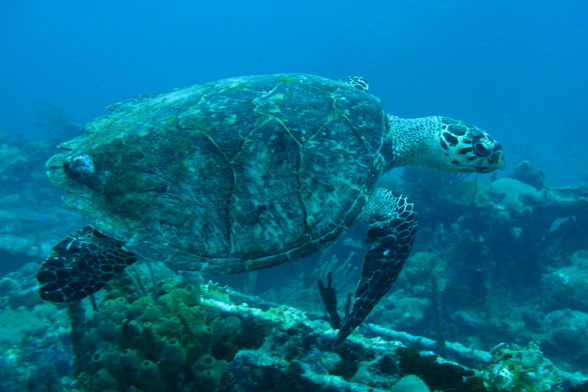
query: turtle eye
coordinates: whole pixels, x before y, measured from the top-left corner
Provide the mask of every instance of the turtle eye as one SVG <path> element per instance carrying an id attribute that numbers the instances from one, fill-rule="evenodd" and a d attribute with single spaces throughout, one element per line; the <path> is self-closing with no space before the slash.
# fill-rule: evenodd
<path id="1" fill-rule="evenodd" d="M 473 153 L 477 156 L 481 157 L 485 157 L 490 155 L 492 151 L 486 146 L 482 143 L 478 142 L 473 144 Z"/>

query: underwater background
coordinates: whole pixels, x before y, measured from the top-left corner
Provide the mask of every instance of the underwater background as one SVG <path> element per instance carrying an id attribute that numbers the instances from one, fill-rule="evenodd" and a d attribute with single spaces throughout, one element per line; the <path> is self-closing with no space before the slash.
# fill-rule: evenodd
<path id="1" fill-rule="evenodd" d="M 384 390 L 407 391 L 588 391 L 588 153 L 588 3 L 581 1 L 335 1 L 91 1 L 4 1 L 0 2 L 0 344 L 0 391 L 177 391 Z M 363 227 L 354 228 L 332 248 L 309 259 L 249 274 L 218 276 L 173 272 L 160 263 L 142 263 L 110 284 L 95 300 L 68 307 L 41 302 L 36 292 L 36 270 L 55 242 L 87 222 L 60 202 L 61 193 L 46 179 L 44 162 L 57 151 L 54 146 L 79 134 L 84 124 L 105 113 L 106 106 L 142 95 L 234 76 L 287 72 L 311 73 L 337 80 L 355 74 L 366 78 L 388 112 L 403 117 L 443 115 L 475 123 L 503 143 L 507 168 L 493 175 L 454 175 L 423 168 L 396 169 L 382 180 L 383 185 L 407 195 L 417 206 L 420 227 L 414 250 L 396 285 L 374 310 L 352 342 L 335 350 L 319 338 L 329 330 L 316 282 L 332 274 L 342 314 L 347 292 L 353 292 L 363 257 Z M 453 362 L 444 363 L 423 350 L 429 350 Z"/>

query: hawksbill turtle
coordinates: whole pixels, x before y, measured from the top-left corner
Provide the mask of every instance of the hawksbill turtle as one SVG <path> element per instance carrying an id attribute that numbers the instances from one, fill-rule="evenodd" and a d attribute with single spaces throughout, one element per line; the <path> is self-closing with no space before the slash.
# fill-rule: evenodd
<path id="1" fill-rule="evenodd" d="M 63 201 L 93 221 L 93 225 L 77 230 L 55 245 L 37 275 L 42 299 L 55 302 L 77 301 L 101 289 L 108 280 L 141 257 L 164 262 L 174 269 L 224 273 L 234 273 L 260 269 L 310 256 L 332 244 L 341 234 L 358 221 L 368 222 L 367 251 L 351 310 L 338 333 L 338 342 L 346 338 L 366 317 L 394 283 L 411 249 L 417 224 L 413 206 L 405 197 L 375 186 L 379 177 L 392 168 L 408 165 L 423 165 L 451 171 L 488 173 L 504 166 L 502 146 L 485 132 L 472 125 L 441 116 L 406 119 L 387 114 L 379 100 L 368 92 L 366 82 L 359 78 L 337 81 L 306 74 L 279 74 L 231 78 L 139 98 L 109 107 L 110 113 L 87 124 L 82 135 L 59 146 L 63 151 L 47 161 L 48 174 L 54 185 L 66 192 Z"/>

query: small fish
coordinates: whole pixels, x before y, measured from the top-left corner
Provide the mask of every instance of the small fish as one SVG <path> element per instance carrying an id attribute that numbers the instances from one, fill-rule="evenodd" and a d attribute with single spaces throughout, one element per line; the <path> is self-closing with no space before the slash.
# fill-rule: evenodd
<path id="1" fill-rule="evenodd" d="M 573 216 L 568 216 L 566 217 L 557 217 L 552 223 L 548 231 L 552 233 L 556 231 L 564 224 L 568 222 L 575 222 L 577 217 Z"/>

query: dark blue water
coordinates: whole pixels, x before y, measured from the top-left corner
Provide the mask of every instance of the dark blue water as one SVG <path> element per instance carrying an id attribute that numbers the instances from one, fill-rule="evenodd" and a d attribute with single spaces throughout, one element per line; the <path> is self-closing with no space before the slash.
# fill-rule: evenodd
<path id="1" fill-rule="evenodd" d="M 576 183 L 588 178 L 588 160 L 584 153 L 588 141 L 586 104 L 588 100 L 588 3 L 581 1 L 495 1 L 491 2 L 447 1 L 269 1 L 265 0 L 185 1 L 28 1 L 6 0 L 0 4 L 0 131 L 7 134 L 24 134 L 32 138 L 45 137 L 31 122 L 36 102 L 48 102 L 64 108 L 73 122 L 85 123 L 103 112 L 105 106 L 143 94 L 235 75 L 283 72 L 309 72 L 333 78 L 354 74 L 365 76 L 390 112 L 403 116 L 444 114 L 476 123 L 501 139 L 507 151 L 511 167 L 525 158 L 548 170 L 548 184 Z"/>

